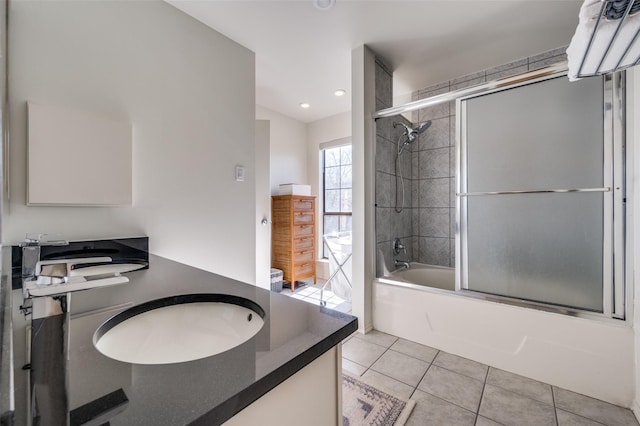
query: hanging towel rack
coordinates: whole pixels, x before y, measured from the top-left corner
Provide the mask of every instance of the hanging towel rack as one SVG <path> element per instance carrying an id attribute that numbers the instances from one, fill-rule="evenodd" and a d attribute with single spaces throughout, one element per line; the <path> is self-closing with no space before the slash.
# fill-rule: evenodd
<path id="1" fill-rule="evenodd" d="M 578 26 L 567 50 L 570 80 L 609 73 L 640 64 L 640 12 L 640 0 L 585 0 L 580 10 Z"/>

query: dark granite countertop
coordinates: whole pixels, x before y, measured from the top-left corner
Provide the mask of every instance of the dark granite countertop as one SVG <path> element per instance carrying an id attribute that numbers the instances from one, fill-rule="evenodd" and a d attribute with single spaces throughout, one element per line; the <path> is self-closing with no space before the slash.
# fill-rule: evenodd
<path id="1" fill-rule="evenodd" d="M 72 422 L 93 406 L 112 406 L 110 425 L 150 425 L 219 424 L 225 421 L 346 338 L 358 328 L 355 317 L 301 301 L 150 254 L 149 269 L 127 273 L 130 283 L 72 293 L 70 302 L 68 362 L 66 366 L 68 377 L 68 405 L 72 415 Z M 233 349 L 204 359 L 176 364 L 152 365 L 131 364 L 107 358 L 95 349 L 92 342 L 93 332 L 108 318 L 136 304 L 164 297 L 193 293 L 219 293 L 243 297 L 256 303 L 265 310 L 264 326 L 253 338 Z M 25 345 L 24 333 L 27 323 L 19 312 L 13 308 L 15 346 Z M 27 374 L 18 367 L 27 363 L 23 350 L 16 350 L 16 380 L 18 389 L 26 386 Z M 39 333 L 58 327 L 55 317 L 36 327 Z M 20 290 L 13 290 L 14 305 L 21 295 Z"/>

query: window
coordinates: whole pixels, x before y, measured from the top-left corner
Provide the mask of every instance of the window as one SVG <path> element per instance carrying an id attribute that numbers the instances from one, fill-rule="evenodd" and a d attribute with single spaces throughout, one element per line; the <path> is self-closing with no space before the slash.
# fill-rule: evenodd
<path id="1" fill-rule="evenodd" d="M 323 234 L 335 232 L 352 231 L 352 149 L 351 145 L 345 145 L 322 150 L 323 186 Z M 323 246 L 323 257 L 328 257 L 326 246 Z"/>

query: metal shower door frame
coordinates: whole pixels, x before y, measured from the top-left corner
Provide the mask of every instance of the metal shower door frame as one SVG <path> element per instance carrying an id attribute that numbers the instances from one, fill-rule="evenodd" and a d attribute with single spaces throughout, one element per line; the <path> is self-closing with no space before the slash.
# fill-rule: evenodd
<path id="1" fill-rule="evenodd" d="M 604 75 L 603 112 L 604 116 L 603 143 L 603 188 L 572 188 L 542 189 L 538 191 L 511 191 L 484 193 L 469 193 L 467 183 L 467 142 L 465 122 L 467 117 L 466 100 L 480 96 L 567 75 L 564 71 L 523 79 L 511 85 L 472 94 L 456 99 L 456 150 L 455 154 L 456 168 L 456 225 L 455 230 L 456 252 L 456 291 L 460 291 L 468 296 L 576 316 L 608 320 L 612 319 L 623 320 L 627 318 L 627 306 L 625 276 L 625 205 L 626 201 L 625 138 L 625 71 Z M 537 193 L 547 193 L 560 192 L 603 192 L 603 312 L 601 313 L 539 302 L 528 301 L 507 296 L 495 295 L 472 291 L 468 287 L 468 231 L 467 227 L 468 197 L 473 196 Z"/>

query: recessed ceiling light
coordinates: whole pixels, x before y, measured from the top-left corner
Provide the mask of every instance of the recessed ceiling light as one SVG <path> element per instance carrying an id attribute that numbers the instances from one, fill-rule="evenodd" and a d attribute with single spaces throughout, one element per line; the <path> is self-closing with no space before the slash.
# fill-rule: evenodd
<path id="1" fill-rule="evenodd" d="M 338 89 L 334 91 L 334 95 L 338 97 L 344 96 L 346 93 L 347 92 L 343 89 Z"/>
<path id="2" fill-rule="evenodd" d="M 335 4 L 335 0 L 313 0 L 313 3 L 316 8 L 320 10 L 328 10 L 332 8 Z"/>
<path id="3" fill-rule="evenodd" d="M 302 108 L 306 109 L 310 107 L 310 104 L 308 103 L 303 102 L 302 104 L 301 102 L 299 106 Z"/>

